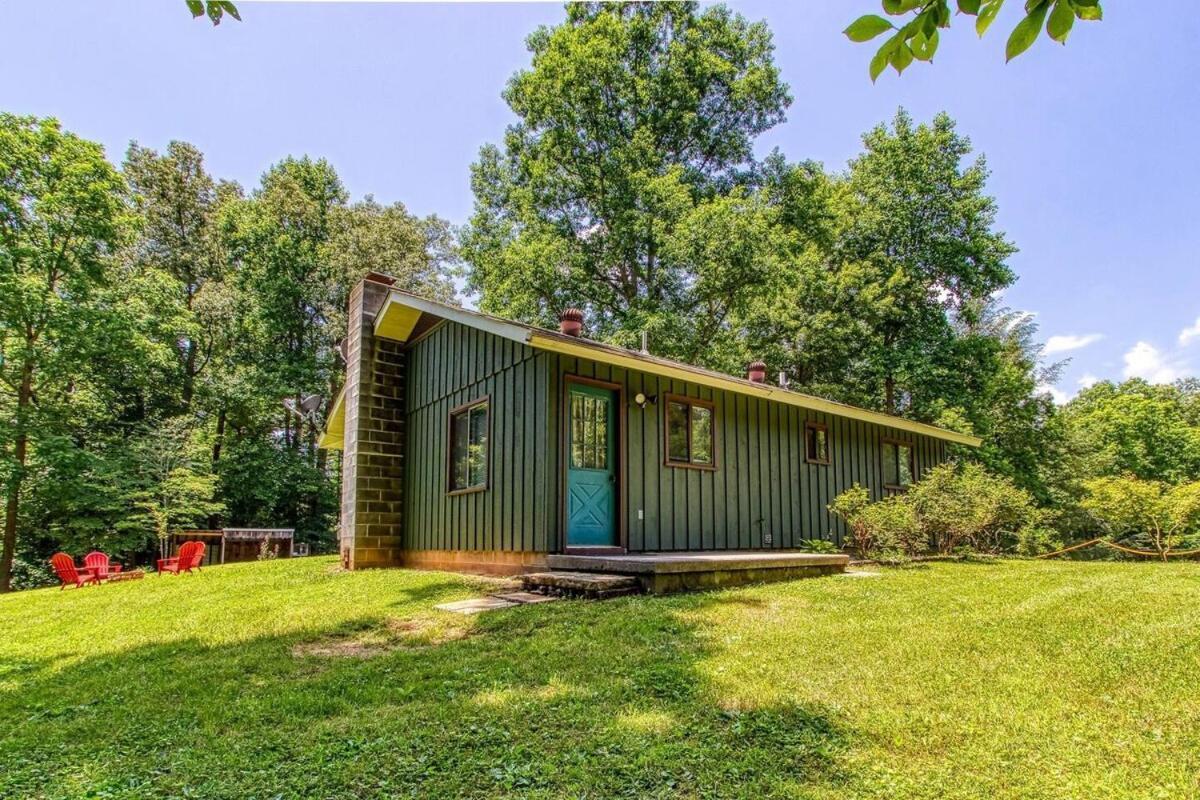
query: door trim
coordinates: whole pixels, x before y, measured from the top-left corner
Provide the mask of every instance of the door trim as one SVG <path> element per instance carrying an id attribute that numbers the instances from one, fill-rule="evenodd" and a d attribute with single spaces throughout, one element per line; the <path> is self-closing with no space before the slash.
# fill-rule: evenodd
<path id="1" fill-rule="evenodd" d="M 559 434 L 560 478 L 558 511 L 561 540 L 559 551 L 565 554 L 618 554 L 627 552 L 625 473 L 626 455 L 625 439 L 626 419 L 625 389 L 623 384 L 568 373 L 562 375 L 562 387 L 559 406 L 561 422 Z M 567 517 L 566 513 L 568 468 L 570 455 L 568 450 L 570 417 L 569 396 L 570 386 L 576 384 L 611 390 L 615 393 L 617 405 L 617 432 L 617 462 L 614 474 L 616 479 L 617 519 L 617 545 L 610 547 L 570 547 L 568 543 Z"/>

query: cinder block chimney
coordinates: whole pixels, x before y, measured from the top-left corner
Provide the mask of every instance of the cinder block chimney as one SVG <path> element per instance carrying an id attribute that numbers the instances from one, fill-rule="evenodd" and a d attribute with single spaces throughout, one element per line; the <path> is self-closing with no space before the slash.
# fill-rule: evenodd
<path id="1" fill-rule="evenodd" d="M 406 354 L 402 343 L 374 336 L 374 320 L 385 302 L 394 278 L 371 272 L 350 291 L 346 353 L 345 417 L 342 461 L 343 476 L 339 533 L 343 564 L 350 569 L 400 564 L 403 546 L 404 425 L 406 377 Z"/>

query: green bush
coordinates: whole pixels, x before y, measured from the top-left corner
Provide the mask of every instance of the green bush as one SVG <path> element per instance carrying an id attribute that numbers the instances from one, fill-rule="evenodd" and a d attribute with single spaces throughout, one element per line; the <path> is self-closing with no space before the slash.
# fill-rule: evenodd
<path id="1" fill-rule="evenodd" d="M 829 507 L 832 512 L 844 518 L 849 526 L 851 545 L 863 558 L 894 557 L 902 555 L 914 555 L 922 550 L 922 535 L 918 521 L 911 506 L 903 495 L 893 496 L 878 502 L 872 502 L 868 490 L 855 483 L 852 488 L 838 496 Z"/>
<path id="2" fill-rule="evenodd" d="M 993 553 L 1016 550 L 1022 529 L 1041 523 L 1041 514 L 1030 494 L 1018 488 L 1007 478 L 991 475 L 982 466 L 972 463 L 960 465 L 950 463 L 937 466 L 922 480 L 911 488 L 906 497 L 913 505 L 931 545 L 936 552 L 946 554 L 964 548 L 974 552 Z"/>
<path id="3" fill-rule="evenodd" d="M 907 492 L 872 502 L 869 490 L 856 484 L 834 500 L 828 509 L 848 522 L 852 546 L 864 557 L 914 556 L 930 550 L 942 554 L 967 552 L 992 553 L 1011 551 L 1045 551 L 1053 538 L 1043 527 L 1044 515 L 1036 506 L 1031 495 L 1017 487 L 1008 479 L 991 475 L 977 464 L 951 464 L 938 466 Z"/>

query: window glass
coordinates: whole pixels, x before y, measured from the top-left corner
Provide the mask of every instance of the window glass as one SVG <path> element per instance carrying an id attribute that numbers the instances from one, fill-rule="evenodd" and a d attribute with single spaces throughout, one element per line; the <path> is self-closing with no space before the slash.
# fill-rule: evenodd
<path id="1" fill-rule="evenodd" d="M 828 463 L 829 459 L 828 442 L 828 434 L 826 429 L 822 426 L 814 424 L 809 424 L 806 429 L 806 455 L 808 461 L 818 463 Z"/>
<path id="2" fill-rule="evenodd" d="M 909 446 L 893 442 L 884 442 L 882 451 L 884 460 L 883 469 L 884 484 L 888 487 L 906 487 L 913 483 L 912 460 L 912 452 Z"/>
<path id="3" fill-rule="evenodd" d="M 668 457 L 670 461 L 688 462 L 690 458 L 689 429 L 688 422 L 688 408 L 686 404 L 670 401 L 667 408 L 668 442 Z"/>
<path id="4" fill-rule="evenodd" d="M 604 398 L 581 394 L 571 394 L 572 438 L 571 449 L 572 467 L 591 469 L 607 469 L 608 433 L 609 402 Z"/>
<path id="5" fill-rule="evenodd" d="M 699 405 L 691 407 L 692 425 L 691 423 L 692 462 L 698 464 L 713 465 L 712 440 L 712 409 Z"/>
<path id="6" fill-rule="evenodd" d="M 714 428 L 714 411 L 709 405 L 673 399 L 668 401 L 666 417 L 667 431 L 667 459 L 669 463 L 692 464 L 711 467 L 715 465 L 715 455 L 713 442 Z"/>
<path id="7" fill-rule="evenodd" d="M 908 486 L 913 483 L 912 464 L 912 453 L 910 448 L 902 445 L 897 445 L 897 453 L 898 469 L 900 478 L 899 485 L 904 486 Z"/>
<path id="8" fill-rule="evenodd" d="M 451 465 L 450 474 L 450 491 L 484 487 L 487 477 L 487 467 L 488 403 L 484 401 L 452 413 L 450 421 Z"/>

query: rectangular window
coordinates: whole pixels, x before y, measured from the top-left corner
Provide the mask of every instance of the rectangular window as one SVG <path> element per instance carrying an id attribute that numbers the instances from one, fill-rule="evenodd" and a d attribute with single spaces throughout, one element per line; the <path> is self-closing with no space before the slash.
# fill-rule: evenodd
<path id="1" fill-rule="evenodd" d="M 489 402 L 486 398 L 452 411 L 450 415 L 450 452 L 449 491 L 454 492 L 486 489 L 487 474 L 489 416 Z"/>
<path id="2" fill-rule="evenodd" d="M 716 465 L 713 440 L 714 418 L 714 408 L 711 403 L 688 398 L 668 397 L 666 403 L 666 441 L 668 465 L 712 468 Z"/>
<path id="3" fill-rule="evenodd" d="M 905 489 L 913 483 L 914 468 L 912 447 L 908 444 L 901 442 L 884 440 L 882 444 L 884 486 L 889 489 Z"/>
<path id="4" fill-rule="evenodd" d="M 828 435 L 827 426 L 823 424 L 814 422 L 808 422 L 805 429 L 806 441 L 806 461 L 810 463 L 826 465 L 830 464 Z"/>

